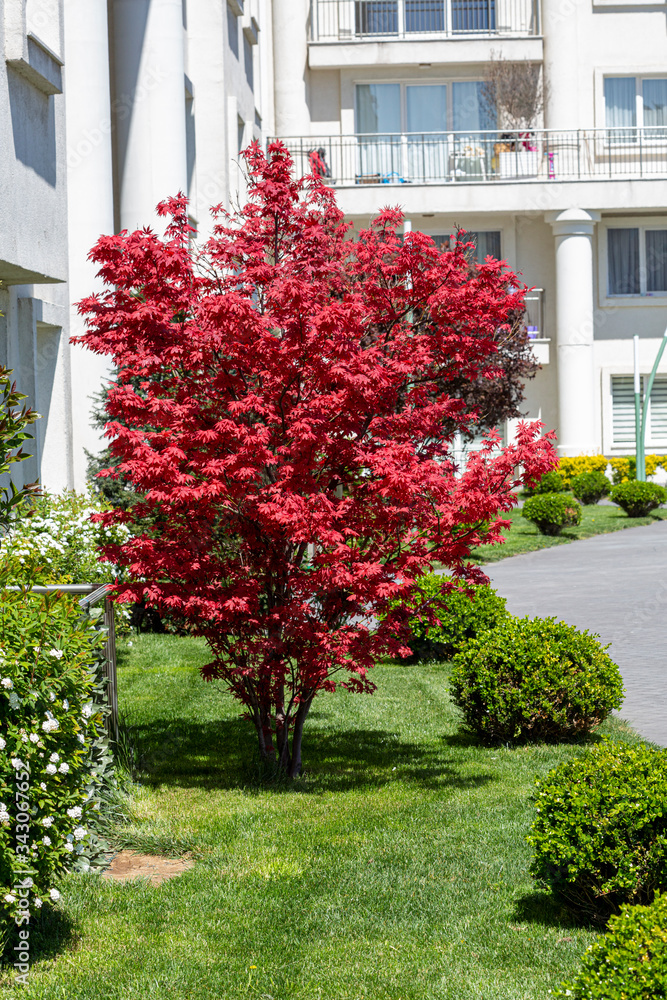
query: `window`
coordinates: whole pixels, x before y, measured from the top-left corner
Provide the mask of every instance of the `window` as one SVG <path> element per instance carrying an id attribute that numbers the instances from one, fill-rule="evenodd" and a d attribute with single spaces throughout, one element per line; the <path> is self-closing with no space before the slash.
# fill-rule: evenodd
<path id="1" fill-rule="evenodd" d="M 239 40 L 238 17 L 227 4 L 227 30 L 229 47 L 237 59 L 239 58 Z"/>
<path id="2" fill-rule="evenodd" d="M 447 87 L 443 85 L 410 85 L 405 88 L 406 102 L 406 130 L 410 133 L 425 133 L 447 130 Z"/>
<path id="3" fill-rule="evenodd" d="M 635 446 L 634 376 L 612 376 L 611 381 L 612 407 L 612 447 L 629 449 Z M 667 376 L 657 376 L 654 382 L 648 406 L 647 423 L 647 446 L 660 447 L 667 445 Z M 641 385 L 642 395 L 646 390 L 649 376 L 643 375 Z"/>
<path id="4" fill-rule="evenodd" d="M 496 26 L 495 11 L 495 0 L 451 0 L 452 32 L 470 33 L 494 31 Z"/>
<path id="5" fill-rule="evenodd" d="M 499 261 L 501 256 L 500 245 L 500 231 L 478 231 L 466 233 L 466 240 L 475 244 L 475 249 L 472 254 L 477 261 L 484 261 L 487 255 Z"/>
<path id="6" fill-rule="evenodd" d="M 357 84 L 356 89 L 356 131 L 362 134 L 395 134 L 403 132 L 427 134 L 446 131 L 469 132 L 495 128 L 495 123 L 489 120 L 482 103 L 481 94 L 483 84 L 479 81 L 462 81 L 449 84 L 404 84 L 394 83 L 372 84 Z"/>
<path id="7" fill-rule="evenodd" d="M 643 129 L 642 140 L 667 138 L 667 78 L 642 78 L 634 77 L 606 77 L 604 81 L 605 125 L 614 131 L 609 138 L 614 141 L 637 141 L 637 128 Z"/>
<path id="8" fill-rule="evenodd" d="M 357 131 L 363 134 L 394 133 L 401 133 L 401 84 L 361 84 L 356 87 L 356 107 Z"/>
<path id="9" fill-rule="evenodd" d="M 445 26 L 445 5 L 443 0 L 406 0 L 405 9 L 405 31 L 411 33 L 424 32 L 443 31 Z"/>
<path id="10" fill-rule="evenodd" d="M 355 0 L 355 34 L 396 34 L 398 30 L 398 0 Z"/>
<path id="11" fill-rule="evenodd" d="M 360 35 L 376 34 L 397 35 L 401 29 L 407 34 L 445 31 L 446 21 L 446 0 L 403 0 L 399 7 L 399 0 L 355 0 L 355 34 Z M 451 31 L 464 33 L 487 32 L 495 30 L 495 0 L 451 0 Z M 401 14 L 404 21 L 401 26 Z"/>
<path id="12" fill-rule="evenodd" d="M 413 83 L 357 84 L 356 89 L 356 128 L 359 139 L 358 183 L 403 182 L 432 183 L 458 176 L 484 177 L 494 138 L 490 135 L 475 139 L 472 133 L 488 124 L 480 102 L 481 85 L 477 80 L 437 84 Z"/>
<path id="13" fill-rule="evenodd" d="M 483 103 L 482 97 L 483 83 L 478 81 L 466 81 L 452 83 L 452 126 L 455 131 L 476 131 L 495 128 L 495 122 L 491 121 Z"/>
<path id="14" fill-rule="evenodd" d="M 237 119 L 237 140 L 238 150 L 239 154 L 243 149 L 244 145 L 245 123 L 240 116 Z"/>
<path id="15" fill-rule="evenodd" d="M 253 51 L 253 47 L 244 33 L 243 39 L 245 72 L 246 78 L 251 90 L 254 89 L 254 72 Z"/>
<path id="16" fill-rule="evenodd" d="M 623 228 L 608 228 L 607 233 L 607 252 L 608 292 L 609 296 L 663 295 L 667 294 L 667 229 L 660 229 L 644 227 L 625 227 Z"/>
<path id="17" fill-rule="evenodd" d="M 462 243 L 474 243 L 474 248 L 471 252 L 471 257 L 478 262 L 484 261 L 487 255 L 497 260 L 501 260 L 501 231 L 461 231 L 460 236 Z M 455 237 L 448 235 L 433 235 L 433 240 L 440 249 L 449 249 L 455 241 Z"/>

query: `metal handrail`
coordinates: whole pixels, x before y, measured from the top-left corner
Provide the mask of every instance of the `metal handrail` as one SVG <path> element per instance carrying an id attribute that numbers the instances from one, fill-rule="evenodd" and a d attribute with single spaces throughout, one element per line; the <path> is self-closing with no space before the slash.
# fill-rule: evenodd
<path id="1" fill-rule="evenodd" d="M 667 126 L 628 127 L 615 126 L 589 129 L 501 129 L 375 133 L 319 134 L 279 138 L 293 158 L 295 175 L 300 176 L 315 171 L 328 184 L 339 187 L 373 184 L 439 184 L 538 181 L 550 184 L 558 181 L 662 178 L 667 176 Z"/>
<path id="2" fill-rule="evenodd" d="M 310 41 L 317 43 L 354 43 L 366 41 L 409 40 L 414 41 L 447 38 L 537 37 L 541 32 L 540 0 L 437 0 L 310 0 Z"/>
<path id="3" fill-rule="evenodd" d="M 74 595 L 82 594 L 86 595 L 78 603 L 85 615 L 89 615 L 90 608 L 104 600 L 104 622 L 107 633 L 105 648 L 105 660 L 104 675 L 107 680 L 107 698 L 110 711 L 105 718 L 105 724 L 109 737 L 117 741 L 118 735 L 117 663 L 116 652 L 115 621 L 113 607 L 109 594 L 112 584 L 56 584 L 52 585 L 36 585 L 26 588 L 16 585 L 5 586 L 1 589 L 18 592 L 26 589 L 33 593 L 39 594 L 62 593 Z"/>

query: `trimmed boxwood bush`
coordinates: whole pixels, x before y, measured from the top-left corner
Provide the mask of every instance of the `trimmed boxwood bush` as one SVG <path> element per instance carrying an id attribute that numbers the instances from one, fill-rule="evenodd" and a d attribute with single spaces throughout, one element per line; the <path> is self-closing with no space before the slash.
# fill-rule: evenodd
<path id="1" fill-rule="evenodd" d="M 620 915 L 610 918 L 608 931 L 585 952 L 580 972 L 572 983 L 566 984 L 552 996 L 559 1000 L 569 997 L 573 1000 L 665 1000 L 667 996 L 667 895 L 657 895 L 650 906 L 623 906 Z"/>
<path id="2" fill-rule="evenodd" d="M 32 593 L 0 591 L 0 940 L 6 937 L 14 919 L 28 907 L 33 922 L 42 908 L 59 898 L 54 883 L 65 869 L 86 870 L 106 847 L 95 831 L 101 827 L 100 806 L 108 794 L 110 757 L 102 726 L 103 714 L 98 666 L 105 636 L 92 620 L 83 619 L 76 600 L 61 594 L 43 596 Z"/>
<path id="3" fill-rule="evenodd" d="M 461 582 L 433 573 L 424 575 L 419 581 L 415 596 L 417 601 L 424 600 L 433 610 L 440 624 L 430 626 L 421 615 L 415 614 L 409 619 L 412 635 L 409 644 L 413 654 L 408 662 L 448 659 L 469 641 L 485 631 L 495 626 L 507 615 L 505 599 L 500 597 L 490 586 L 466 584 L 463 591 L 459 589 Z"/>
<path id="4" fill-rule="evenodd" d="M 558 470 L 563 479 L 566 489 L 570 489 L 572 479 L 582 473 L 586 473 L 595 471 L 605 473 L 608 465 L 608 460 L 604 455 L 560 456 Z"/>
<path id="5" fill-rule="evenodd" d="M 620 671 L 594 636 L 554 619 L 516 618 L 509 616 L 494 629 L 484 633 L 465 647 L 454 659 L 451 688 L 455 702 L 462 709 L 466 723 L 484 742 L 562 740 L 587 732 L 604 720 L 612 710 L 621 706 L 623 692 Z"/>
<path id="6" fill-rule="evenodd" d="M 526 500 L 522 509 L 522 516 L 535 524 L 541 534 L 552 536 L 559 535 L 563 528 L 578 525 L 581 520 L 581 508 L 570 493 L 547 493 L 531 497 Z"/>
<path id="7" fill-rule="evenodd" d="M 530 497 L 547 493 L 555 493 L 564 491 L 566 488 L 563 477 L 558 470 L 551 470 L 543 475 L 534 485 L 525 487 L 524 494 L 526 497 Z"/>
<path id="8" fill-rule="evenodd" d="M 539 782 L 536 798 L 537 815 L 528 838 L 534 852 L 531 870 L 534 877 L 549 887 L 567 903 L 591 916 L 605 918 L 625 903 L 644 903 L 651 900 L 656 889 L 667 889 L 667 752 L 644 745 L 615 744 L 605 741 L 582 757 L 561 764 Z"/>
<path id="9" fill-rule="evenodd" d="M 667 501 L 667 490 L 656 484 L 642 481 L 632 480 L 613 487 L 610 496 L 612 501 L 623 509 L 629 517 L 643 517 Z"/>
<path id="10" fill-rule="evenodd" d="M 611 485 L 608 479 L 604 473 L 597 471 L 592 471 L 579 474 L 572 479 L 571 484 L 572 491 L 574 495 L 582 504 L 587 505 L 597 504 L 602 498 L 610 493 Z"/>

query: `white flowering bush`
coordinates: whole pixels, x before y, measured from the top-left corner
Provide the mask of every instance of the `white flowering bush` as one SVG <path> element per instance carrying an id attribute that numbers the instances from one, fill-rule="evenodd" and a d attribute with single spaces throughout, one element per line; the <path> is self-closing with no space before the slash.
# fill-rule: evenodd
<path id="1" fill-rule="evenodd" d="M 104 710 L 98 666 L 105 634 L 89 619 L 82 618 L 77 602 L 62 593 L 44 597 L 28 592 L 1 592 L 0 597 L 0 923 L 0 936 L 27 912 L 34 918 L 43 905 L 58 901 L 58 892 L 52 884 L 60 873 L 73 867 L 86 869 L 102 847 L 98 836 L 100 804 L 104 797 L 109 755 L 102 727 Z"/>
<path id="2" fill-rule="evenodd" d="M 85 494 L 68 491 L 61 494 L 42 493 L 31 501 L 31 513 L 14 522 L 10 530 L 0 541 L 0 570 L 14 582 L 20 583 L 30 579 L 33 584 L 106 582 L 117 575 L 116 568 L 98 561 L 100 544 L 126 541 L 130 530 L 124 525 L 107 528 L 91 520 L 92 516 L 108 509 L 108 505 L 100 496 L 89 489 Z"/>

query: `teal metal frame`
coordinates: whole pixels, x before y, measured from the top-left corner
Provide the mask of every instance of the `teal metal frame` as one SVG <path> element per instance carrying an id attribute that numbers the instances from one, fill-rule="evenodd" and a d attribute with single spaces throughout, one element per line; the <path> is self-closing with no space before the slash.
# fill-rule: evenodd
<path id="1" fill-rule="evenodd" d="M 646 481 L 645 458 L 645 440 L 647 425 L 647 416 L 648 404 L 659 365 L 667 345 L 667 328 L 666 328 L 649 377 L 646 389 L 642 399 L 638 357 L 638 335 L 634 336 L 635 408 L 636 448 L 636 477 L 638 481 Z"/>

